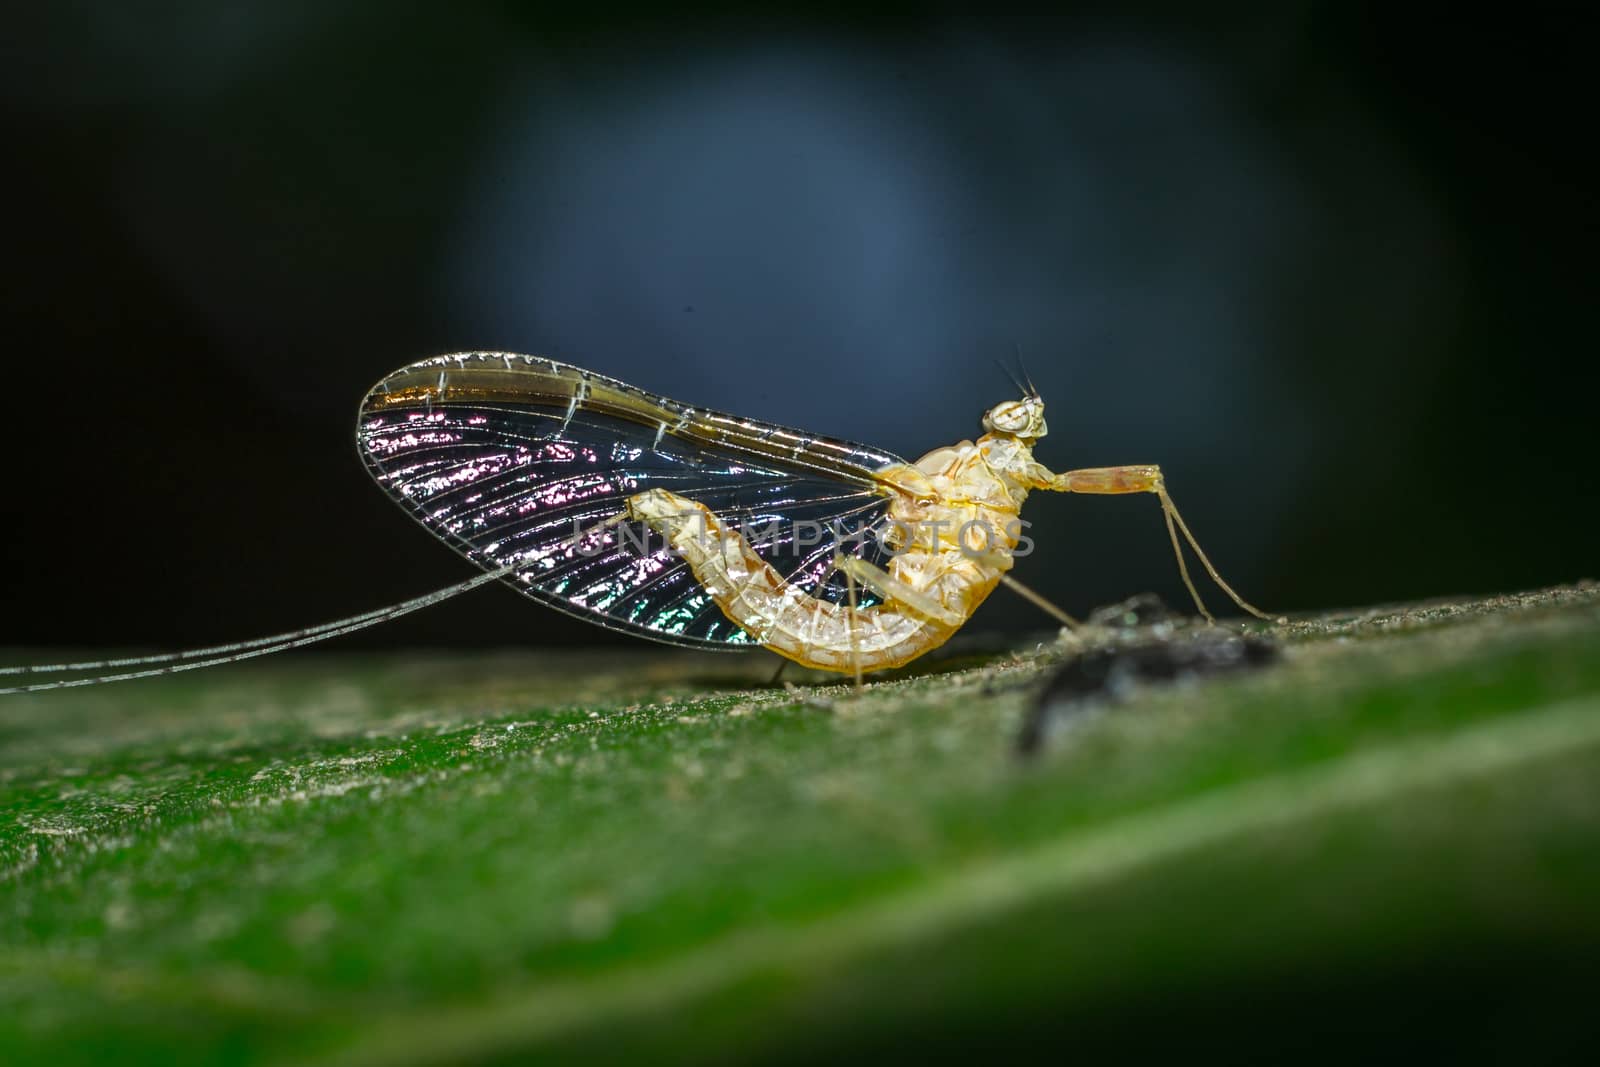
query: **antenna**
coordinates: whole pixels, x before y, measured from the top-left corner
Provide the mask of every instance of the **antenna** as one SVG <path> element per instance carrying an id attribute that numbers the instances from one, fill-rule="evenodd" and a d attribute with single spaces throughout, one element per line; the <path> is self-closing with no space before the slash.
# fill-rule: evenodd
<path id="1" fill-rule="evenodd" d="M 1039 397 L 1039 393 L 1026 368 L 1022 358 L 1020 343 L 1014 341 L 1014 348 L 1018 366 L 1027 385 L 1026 394 L 1035 398 Z"/>
<path id="2" fill-rule="evenodd" d="M 1017 377 L 1015 373 L 996 357 L 994 361 L 999 368 L 1003 371 L 1019 392 L 1025 396 L 1029 395 L 1029 390 Z"/>

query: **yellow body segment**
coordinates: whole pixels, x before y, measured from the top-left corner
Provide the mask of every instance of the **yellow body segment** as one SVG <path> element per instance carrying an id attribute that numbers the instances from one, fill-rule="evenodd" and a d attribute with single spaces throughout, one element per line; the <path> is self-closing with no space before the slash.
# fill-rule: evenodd
<path id="1" fill-rule="evenodd" d="M 737 529 L 729 528 L 703 505 L 661 489 L 630 498 L 628 517 L 644 521 L 664 536 L 728 617 L 768 649 L 804 665 L 832 671 L 873 670 L 899 666 L 946 642 L 1000 583 L 1021 534 L 1020 507 L 1031 489 L 1049 487 L 1054 476 L 1033 461 L 1028 443 L 1006 435 L 990 434 L 933 451 L 913 465 L 895 465 L 878 472 L 889 504 L 889 542 L 895 552 L 881 578 L 862 574 L 862 584 L 885 596 L 883 603 L 857 608 L 816 598 L 789 584 L 754 551 Z"/>

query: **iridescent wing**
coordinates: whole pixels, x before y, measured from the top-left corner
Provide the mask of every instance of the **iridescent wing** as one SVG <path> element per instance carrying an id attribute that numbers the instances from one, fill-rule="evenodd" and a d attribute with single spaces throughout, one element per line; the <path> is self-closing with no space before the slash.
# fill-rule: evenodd
<path id="1" fill-rule="evenodd" d="M 721 648 L 750 647 L 755 640 L 725 616 L 679 557 L 642 524 L 595 530 L 622 510 L 629 495 L 662 487 L 704 504 L 724 522 L 744 530 L 760 555 L 806 593 L 838 603 L 848 595 L 844 578 L 830 565 L 839 550 L 885 565 L 888 552 L 880 534 L 889 500 L 873 472 L 904 460 L 879 450 L 677 403 L 600 375 L 548 359 L 501 353 L 470 353 L 430 359 L 398 370 L 376 385 L 360 407 L 356 444 L 376 482 L 425 527 L 485 570 L 525 563 L 505 580 L 528 596 L 591 622 L 672 643 Z M 858 604 L 875 603 L 873 595 L 858 588 Z"/>

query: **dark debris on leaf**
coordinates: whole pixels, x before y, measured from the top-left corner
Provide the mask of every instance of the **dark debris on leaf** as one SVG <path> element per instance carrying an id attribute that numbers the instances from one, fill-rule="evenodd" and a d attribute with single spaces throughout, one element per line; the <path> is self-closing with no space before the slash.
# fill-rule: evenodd
<path id="1" fill-rule="evenodd" d="M 1114 630 L 1114 643 L 1074 654 L 1059 667 L 1039 693 L 1017 738 L 1017 754 L 1025 757 L 1037 754 L 1054 736 L 1089 709 L 1124 701 L 1138 685 L 1165 684 L 1259 668 L 1278 661 L 1278 642 L 1262 635 L 1243 635 L 1220 627 L 1188 630 L 1181 629 L 1181 619 L 1154 596 L 1145 595 L 1093 613 L 1090 624 Z"/>

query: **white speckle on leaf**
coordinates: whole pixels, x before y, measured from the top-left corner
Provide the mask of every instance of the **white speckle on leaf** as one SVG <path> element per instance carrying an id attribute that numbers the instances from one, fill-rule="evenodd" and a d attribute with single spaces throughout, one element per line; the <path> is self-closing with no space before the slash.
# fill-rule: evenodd
<path id="1" fill-rule="evenodd" d="M 609 933 L 615 922 L 614 910 L 608 898 L 599 894 L 591 894 L 574 899 L 568 911 L 568 924 L 574 935 L 585 940 L 596 940 Z"/>
<path id="2" fill-rule="evenodd" d="M 292 917 L 286 923 L 285 932 L 288 939 L 297 946 L 304 948 L 321 942 L 336 925 L 337 917 L 333 909 L 324 903 L 318 903 Z"/>

